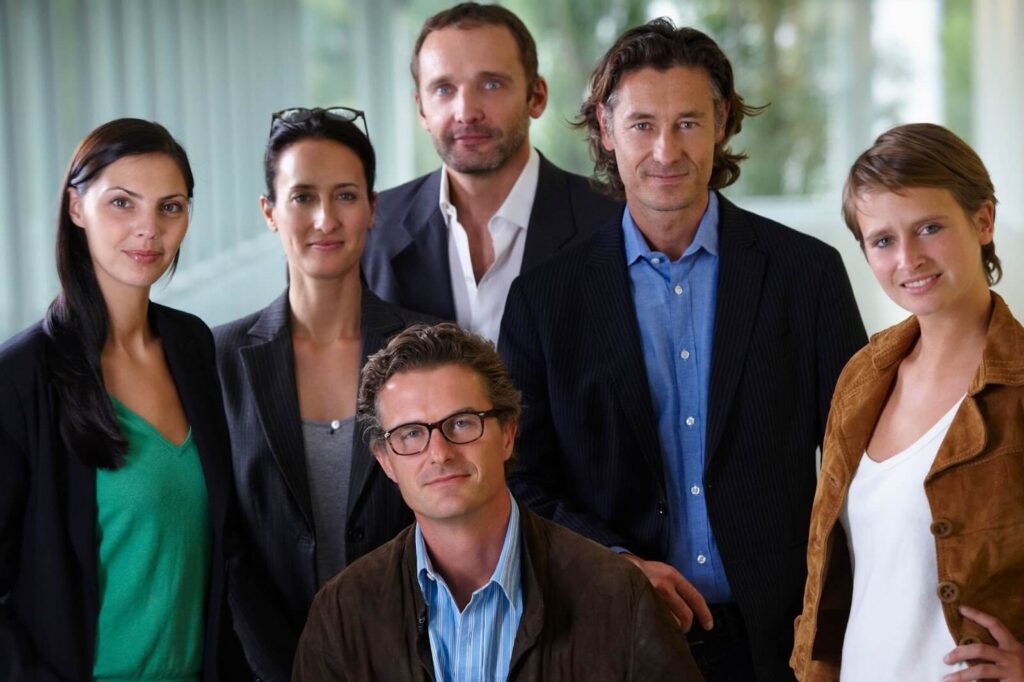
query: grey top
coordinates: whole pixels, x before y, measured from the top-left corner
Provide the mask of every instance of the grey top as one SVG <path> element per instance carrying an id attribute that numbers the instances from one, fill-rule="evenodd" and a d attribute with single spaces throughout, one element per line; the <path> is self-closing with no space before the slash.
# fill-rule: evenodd
<path id="1" fill-rule="evenodd" d="M 353 442 L 354 416 L 328 422 L 302 419 L 305 456 L 316 536 L 317 583 L 321 586 L 345 567 L 346 559 L 346 529 Z"/>

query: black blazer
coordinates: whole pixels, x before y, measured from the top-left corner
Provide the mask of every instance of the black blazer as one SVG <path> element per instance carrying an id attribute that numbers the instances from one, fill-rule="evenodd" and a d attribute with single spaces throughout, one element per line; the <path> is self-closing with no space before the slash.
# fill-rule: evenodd
<path id="1" fill-rule="evenodd" d="M 707 459 L 703 482 L 710 519 L 730 584 L 749 632 L 754 660 L 763 679 L 787 679 L 794 618 L 800 611 L 805 574 L 809 516 L 816 483 L 815 450 L 821 444 L 835 381 L 849 358 L 867 339 L 839 253 L 822 242 L 743 210 L 720 196 L 720 258 L 706 439 Z M 620 217 L 557 260 L 519 278 L 511 288 L 500 334 L 500 350 L 523 397 L 524 407 L 518 446 L 520 465 L 509 481 L 514 494 L 538 512 L 608 546 L 624 546 L 643 558 L 665 561 L 671 529 L 661 449 L 626 263 Z"/>
<path id="2" fill-rule="evenodd" d="M 54 351 L 42 321 L 8 341 L 0 350 L 0 678 L 7 680 L 87 680 L 92 676 L 99 602 L 97 571 L 95 469 L 84 464 L 61 444 L 57 424 L 58 405 L 50 383 L 49 365 Z M 213 342 L 208 328 L 195 316 L 150 303 L 150 318 L 162 342 L 163 350 L 201 458 L 207 487 L 213 544 L 206 621 L 203 680 L 236 679 L 238 669 L 225 662 L 228 651 L 237 653 L 237 644 L 231 647 L 229 621 L 225 607 L 225 536 L 232 488 L 228 439 L 215 372 Z"/>
<path id="3" fill-rule="evenodd" d="M 448 256 L 448 230 L 439 206 L 442 169 L 438 170 L 381 193 L 378 200 L 374 229 L 369 233 L 362 261 L 363 272 L 370 287 L 378 296 L 397 305 L 448 320 L 456 319 Z M 521 272 L 526 272 L 558 251 L 588 234 L 613 216 L 621 214 L 623 204 L 604 197 L 593 189 L 586 178 L 561 170 L 541 155 L 537 189 L 528 228 Z"/>
<path id="4" fill-rule="evenodd" d="M 253 671 L 263 680 L 290 680 L 295 649 L 316 590 L 316 538 L 312 513 L 295 376 L 287 291 L 263 310 L 215 329 L 217 356 L 232 444 L 233 466 L 237 484 L 246 561 L 234 571 L 230 599 L 237 632 Z M 389 541 L 414 519 L 396 487 L 380 469 L 365 442 L 362 428 L 354 429 L 346 537 L 347 563 Z M 432 321 L 382 301 L 364 287 L 361 316 L 361 362 L 385 345 L 391 336 L 415 322 Z"/>

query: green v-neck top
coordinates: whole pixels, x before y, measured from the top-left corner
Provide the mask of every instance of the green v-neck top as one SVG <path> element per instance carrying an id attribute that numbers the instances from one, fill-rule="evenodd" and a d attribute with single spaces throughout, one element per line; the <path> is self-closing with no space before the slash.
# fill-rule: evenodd
<path id="1" fill-rule="evenodd" d="M 111 397 L 119 425 L 129 444 L 124 466 L 116 470 L 97 470 L 96 481 L 99 607 L 93 677 L 105 680 L 159 680 L 163 682 L 198 682 L 202 667 L 206 597 L 211 556 L 211 534 L 205 478 L 191 429 L 181 445 L 172 444 L 154 427 L 115 398 Z"/>

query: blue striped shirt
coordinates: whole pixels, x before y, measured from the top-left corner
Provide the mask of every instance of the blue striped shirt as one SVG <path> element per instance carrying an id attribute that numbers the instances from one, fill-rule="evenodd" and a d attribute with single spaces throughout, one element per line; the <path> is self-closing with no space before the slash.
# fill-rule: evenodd
<path id="1" fill-rule="evenodd" d="M 670 261 L 665 254 L 651 249 L 626 208 L 622 222 L 626 257 L 647 375 L 656 416 L 666 478 L 668 502 L 673 530 L 667 560 L 698 589 L 708 603 L 732 602 L 731 591 L 710 525 L 703 486 L 708 402 L 718 274 L 718 201 L 716 193 L 709 192 L 709 202 L 691 244 L 677 261 Z"/>
<path id="2" fill-rule="evenodd" d="M 453 682 L 502 681 L 507 679 L 512 650 L 523 609 L 520 556 L 521 550 L 519 511 L 513 498 L 509 521 L 502 549 L 495 569 L 488 583 L 475 591 L 461 614 L 443 578 L 433 569 L 418 523 L 415 530 L 415 539 L 418 581 L 427 607 L 429 639 L 437 682 Z"/>

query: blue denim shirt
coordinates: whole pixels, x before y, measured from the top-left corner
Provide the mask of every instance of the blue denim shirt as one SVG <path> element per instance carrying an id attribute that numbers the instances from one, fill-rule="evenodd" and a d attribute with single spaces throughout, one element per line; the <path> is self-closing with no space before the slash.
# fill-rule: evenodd
<path id="1" fill-rule="evenodd" d="M 706 429 L 718 271 L 718 198 L 710 191 L 708 205 L 693 240 L 679 260 L 672 261 L 663 253 L 651 250 L 626 207 L 622 221 L 626 258 L 650 390 L 656 416 L 666 479 L 670 521 L 674 527 L 667 560 L 697 588 L 708 603 L 732 602 L 732 595 L 710 525 L 705 500 L 703 476 L 706 453 Z"/>

